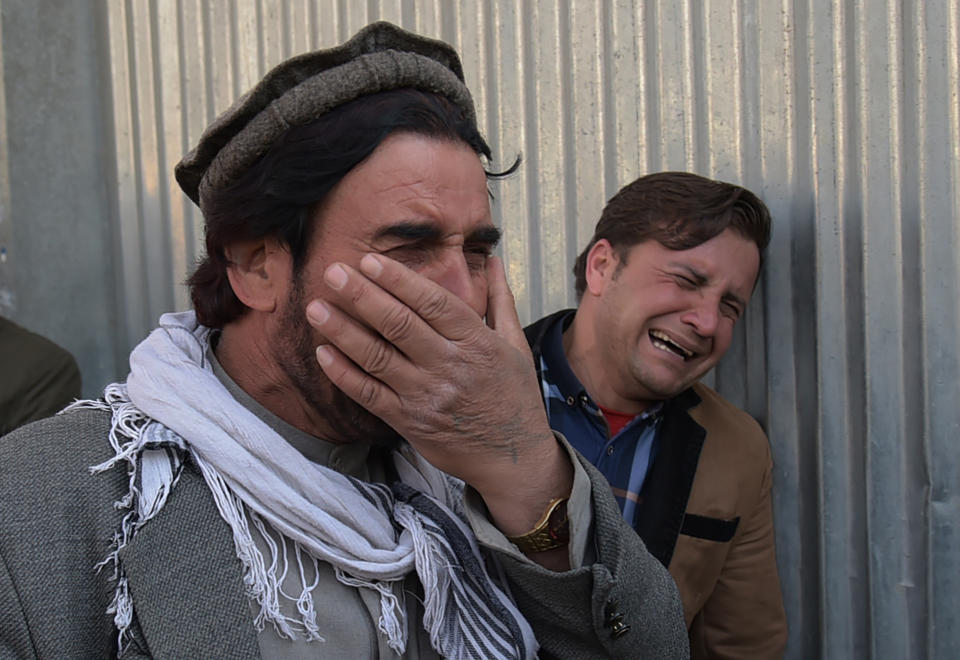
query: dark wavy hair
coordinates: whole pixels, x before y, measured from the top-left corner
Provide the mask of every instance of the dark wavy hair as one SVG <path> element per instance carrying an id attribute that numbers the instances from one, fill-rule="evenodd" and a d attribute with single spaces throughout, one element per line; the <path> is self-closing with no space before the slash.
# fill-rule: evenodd
<path id="1" fill-rule="evenodd" d="M 771 218 L 768 208 L 755 194 L 742 187 L 685 172 L 662 172 L 644 176 L 623 187 L 606 205 L 590 242 L 576 260 L 573 270 L 577 297 L 581 298 L 586 288 L 586 258 L 593 246 L 601 239 L 607 239 L 616 250 L 620 260 L 618 271 L 625 265 L 629 248 L 641 242 L 652 239 L 671 250 L 683 250 L 695 247 L 713 238 L 729 227 L 757 244 L 762 265 L 764 251 L 770 240 Z"/>
<path id="2" fill-rule="evenodd" d="M 365 159 L 392 133 L 407 132 L 445 140 L 463 141 L 480 156 L 491 159 L 490 149 L 473 122 L 467 118 L 461 108 L 442 96 L 411 89 L 400 89 L 364 96 L 340 106 L 313 122 L 287 130 L 256 163 L 231 185 L 211 193 L 204 199 L 205 239 L 206 253 L 188 280 L 192 303 L 201 324 L 218 329 L 244 314 L 248 308 L 235 295 L 227 277 L 228 260 L 224 249 L 233 243 L 274 236 L 290 250 L 295 278 L 302 271 L 311 237 L 316 228 L 313 219 L 318 206 L 347 173 Z M 507 171 L 495 173 L 487 172 L 488 177 L 499 177 L 513 172 L 519 164 L 519 158 Z"/>

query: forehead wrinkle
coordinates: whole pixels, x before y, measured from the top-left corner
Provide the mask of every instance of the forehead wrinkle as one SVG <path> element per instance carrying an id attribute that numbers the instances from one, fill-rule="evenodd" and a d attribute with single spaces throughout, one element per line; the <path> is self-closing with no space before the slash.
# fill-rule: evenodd
<path id="1" fill-rule="evenodd" d="M 372 188 L 371 194 L 388 196 L 388 201 L 393 204 L 404 205 L 426 204 L 432 206 L 436 206 L 436 200 L 440 197 L 441 189 L 437 183 L 421 178 L 416 180 L 389 184 L 385 182 L 380 186 Z"/>
<path id="2" fill-rule="evenodd" d="M 429 217 L 447 218 L 453 211 L 462 214 L 471 222 L 489 214 L 489 201 L 484 196 L 482 206 L 473 204 L 476 200 L 464 199 L 469 196 L 469 191 L 461 192 L 462 188 L 446 186 L 431 180 L 421 179 L 416 182 L 389 186 L 373 191 L 375 195 L 379 193 L 386 194 L 392 191 L 403 191 L 387 200 L 391 205 L 407 209 L 414 216 L 421 215 Z M 451 208 L 450 198 L 444 196 L 447 190 L 455 191 L 456 208 Z"/>
<path id="3" fill-rule="evenodd" d="M 474 205 L 474 200 L 463 200 L 459 194 L 454 199 L 460 201 L 452 203 L 445 197 L 443 192 L 447 187 L 424 181 L 424 187 L 417 184 L 417 188 L 409 190 L 409 194 L 390 199 L 390 204 L 396 208 L 405 209 L 404 213 L 412 218 L 395 222 L 390 226 L 401 228 L 405 232 L 421 232 L 420 236 L 404 235 L 408 237 L 435 238 L 440 239 L 445 236 L 445 222 L 458 220 L 453 215 L 460 215 L 463 221 L 461 225 L 473 224 L 484 221 L 489 222 L 489 204 L 485 196 L 482 205 Z M 430 225 L 434 228 L 435 236 L 428 236 L 422 233 Z M 499 240 L 499 231 L 492 224 L 489 228 L 496 232 L 495 242 Z M 471 237 L 476 231 L 484 231 L 488 227 L 481 227 L 470 233 Z M 409 188 L 410 186 L 391 186 L 392 189 Z M 477 240 L 488 241 L 490 237 L 481 237 Z M 383 234 L 400 237 L 400 234 Z"/>

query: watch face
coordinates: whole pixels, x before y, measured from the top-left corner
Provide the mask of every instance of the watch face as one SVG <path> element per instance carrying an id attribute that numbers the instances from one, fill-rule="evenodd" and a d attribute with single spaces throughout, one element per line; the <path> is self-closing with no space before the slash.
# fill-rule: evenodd
<path id="1" fill-rule="evenodd" d="M 565 544 L 569 542 L 569 523 L 567 513 L 567 500 L 563 499 L 554 509 L 548 519 L 548 531 L 551 539 L 561 545 Z"/>
<path id="2" fill-rule="evenodd" d="M 545 518 L 541 520 L 533 530 L 519 537 L 508 537 L 523 553 L 528 554 L 549 550 L 566 545 L 569 541 L 569 523 L 567 513 L 567 498 L 552 501 L 549 509 L 545 514 Z"/>

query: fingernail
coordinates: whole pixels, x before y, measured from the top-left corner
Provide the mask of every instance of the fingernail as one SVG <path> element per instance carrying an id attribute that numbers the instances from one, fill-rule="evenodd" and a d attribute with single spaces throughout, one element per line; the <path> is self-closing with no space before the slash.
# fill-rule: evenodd
<path id="1" fill-rule="evenodd" d="M 325 271 L 325 278 L 327 282 L 333 289 L 338 290 L 342 289 L 345 285 L 347 281 L 347 273 L 339 264 L 335 264 Z"/>
<path id="2" fill-rule="evenodd" d="M 363 257 L 360 263 L 360 267 L 362 272 L 372 278 L 377 278 L 382 273 L 383 269 L 382 264 L 377 256 L 371 253 L 369 253 Z"/>
<path id="3" fill-rule="evenodd" d="M 327 321 L 330 315 L 329 310 L 323 302 L 318 300 L 315 300 L 308 304 L 306 311 L 307 316 L 310 321 L 317 325 L 321 325 Z"/>
<path id="4" fill-rule="evenodd" d="M 321 345 L 316 348 L 316 358 L 321 366 L 325 367 L 330 365 L 333 360 L 333 355 L 328 346 Z"/>

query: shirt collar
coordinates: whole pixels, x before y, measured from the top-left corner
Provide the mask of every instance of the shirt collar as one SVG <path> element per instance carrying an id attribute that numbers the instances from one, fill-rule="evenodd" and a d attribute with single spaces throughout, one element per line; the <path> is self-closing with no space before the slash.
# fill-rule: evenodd
<path id="1" fill-rule="evenodd" d="M 585 389 L 569 365 L 563 349 L 563 332 L 573 320 L 575 312 L 571 311 L 566 314 L 559 315 L 544 332 L 541 355 L 548 369 L 547 377 L 548 381 L 556 386 L 565 399 L 578 398 L 582 395 L 588 396 Z"/>
<path id="2" fill-rule="evenodd" d="M 571 324 L 576 313 L 572 310 L 566 314 L 558 315 L 544 332 L 541 355 L 547 368 L 546 380 L 556 386 L 565 399 L 586 397 L 592 407 L 599 413 L 599 408 L 577 377 L 570 366 L 563 349 L 563 333 Z M 664 407 L 664 401 L 656 401 L 638 416 L 641 420 L 655 420 Z"/>

